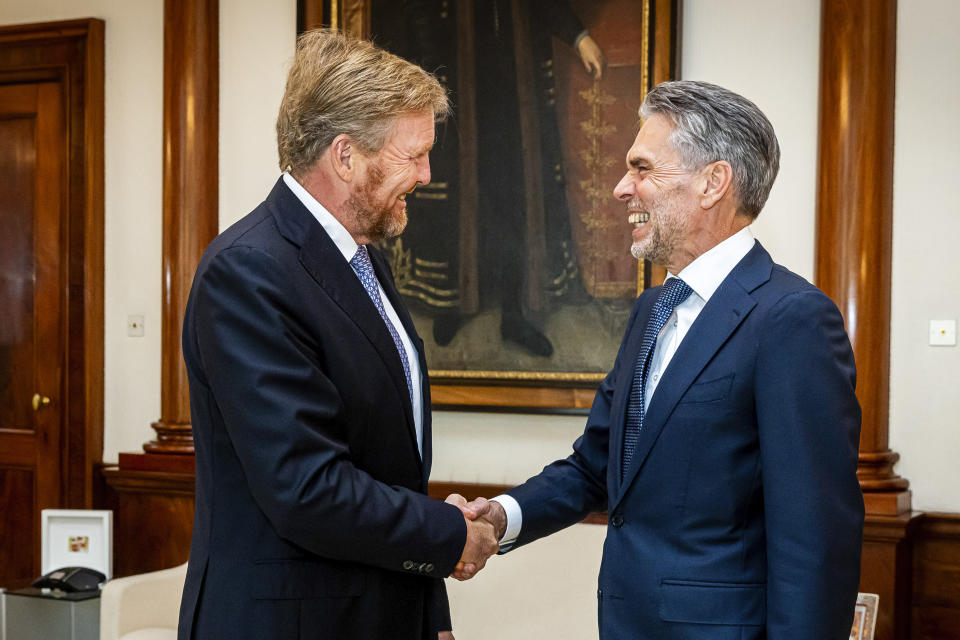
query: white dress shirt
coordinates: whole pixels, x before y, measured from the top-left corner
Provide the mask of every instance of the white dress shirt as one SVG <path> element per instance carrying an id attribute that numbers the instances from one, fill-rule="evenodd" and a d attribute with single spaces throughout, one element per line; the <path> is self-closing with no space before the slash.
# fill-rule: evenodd
<path id="1" fill-rule="evenodd" d="M 667 279 L 678 277 L 686 282 L 692 289 L 690 296 L 676 307 L 659 333 L 648 371 L 645 389 L 645 411 L 670 361 L 695 320 L 722 282 L 754 246 L 755 240 L 750 230 L 746 227 L 699 256 L 676 276 L 668 272 Z M 492 499 L 503 505 L 507 518 L 507 527 L 500 546 L 508 549 L 519 534 L 522 523 L 522 512 L 518 503 L 510 496 L 505 494 Z"/>
<path id="2" fill-rule="evenodd" d="M 358 249 L 358 245 L 342 224 L 301 185 L 286 171 L 282 176 L 286 185 L 318 221 L 349 264 Z M 423 424 L 422 383 L 418 353 L 400 321 L 399 317 L 382 287 L 378 282 L 379 293 L 387 316 L 399 334 L 408 358 L 412 388 L 413 410 L 418 448 L 422 457 Z"/>

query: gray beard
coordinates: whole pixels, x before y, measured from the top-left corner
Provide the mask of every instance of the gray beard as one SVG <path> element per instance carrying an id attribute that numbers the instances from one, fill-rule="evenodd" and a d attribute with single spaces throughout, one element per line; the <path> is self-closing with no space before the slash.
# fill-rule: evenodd
<path id="1" fill-rule="evenodd" d="M 637 260 L 644 259 L 659 265 L 666 265 L 675 248 L 677 238 L 663 235 L 659 226 L 653 228 L 652 234 L 648 241 L 644 242 L 636 242 L 631 245 L 631 253 Z"/>

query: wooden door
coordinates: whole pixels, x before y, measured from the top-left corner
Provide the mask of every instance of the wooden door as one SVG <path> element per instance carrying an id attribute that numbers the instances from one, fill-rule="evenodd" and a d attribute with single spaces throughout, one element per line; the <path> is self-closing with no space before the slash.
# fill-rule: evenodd
<path id="1" fill-rule="evenodd" d="M 40 509 L 61 507 L 63 467 L 62 451 L 64 412 L 62 379 L 66 361 L 63 311 L 63 240 L 67 232 L 64 222 L 68 190 L 66 126 L 62 84 L 51 82 L 0 85 L 0 289 L 0 515 L 0 587 L 23 587 L 40 573 Z"/>

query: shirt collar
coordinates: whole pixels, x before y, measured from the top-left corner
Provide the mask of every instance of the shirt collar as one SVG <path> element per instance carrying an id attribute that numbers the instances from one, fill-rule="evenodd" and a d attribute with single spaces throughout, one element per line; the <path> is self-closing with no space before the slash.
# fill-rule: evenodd
<path id="1" fill-rule="evenodd" d="M 707 302 L 723 281 L 740 261 L 753 247 L 755 240 L 749 227 L 745 227 L 735 234 L 724 240 L 698 257 L 680 272 L 677 276 L 668 273 L 667 278 L 678 277 L 685 281 L 698 296 Z"/>
<path id="2" fill-rule="evenodd" d="M 350 262 L 359 247 L 350 234 L 340 222 L 321 204 L 288 172 L 284 172 L 283 177 L 284 182 L 291 191 L 317 220 L 323 228 L 347 261 Z"/>

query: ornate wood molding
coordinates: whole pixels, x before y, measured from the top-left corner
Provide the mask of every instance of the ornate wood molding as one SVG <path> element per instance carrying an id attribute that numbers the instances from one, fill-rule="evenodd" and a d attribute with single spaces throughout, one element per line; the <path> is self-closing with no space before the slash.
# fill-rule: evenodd
<path id="1" fill-rule="evenodd" d="M 166 0 L 164 10 L 164 70 L 162 332 L 161 417 L 153 426 L 158 438 L 143 446 L 150 453 L 193 453 L 193 444 L 190 421 L 189 388 L 181 351 L 181 336 L 183 315 L 195 270 L 205 248 L 218 232 L 218 147 L 219 33 L 218 0 Z"/>
<path id="2" fill-rule="evenodd" d="M 893 467 L 900 455 L 888 449 L 890 334 L 890 304 L 896 29 L 897 2 L 874 2 L 868 0 L 822 3 L 820 83 L 816 282 L 832 298 L 843 312 L 854 350 L 858 372 L 858 395 L 863 411 L 858 473 L 869 513 L 892 515 L 910 510 L 908 481 L 895 475 Z"/>

